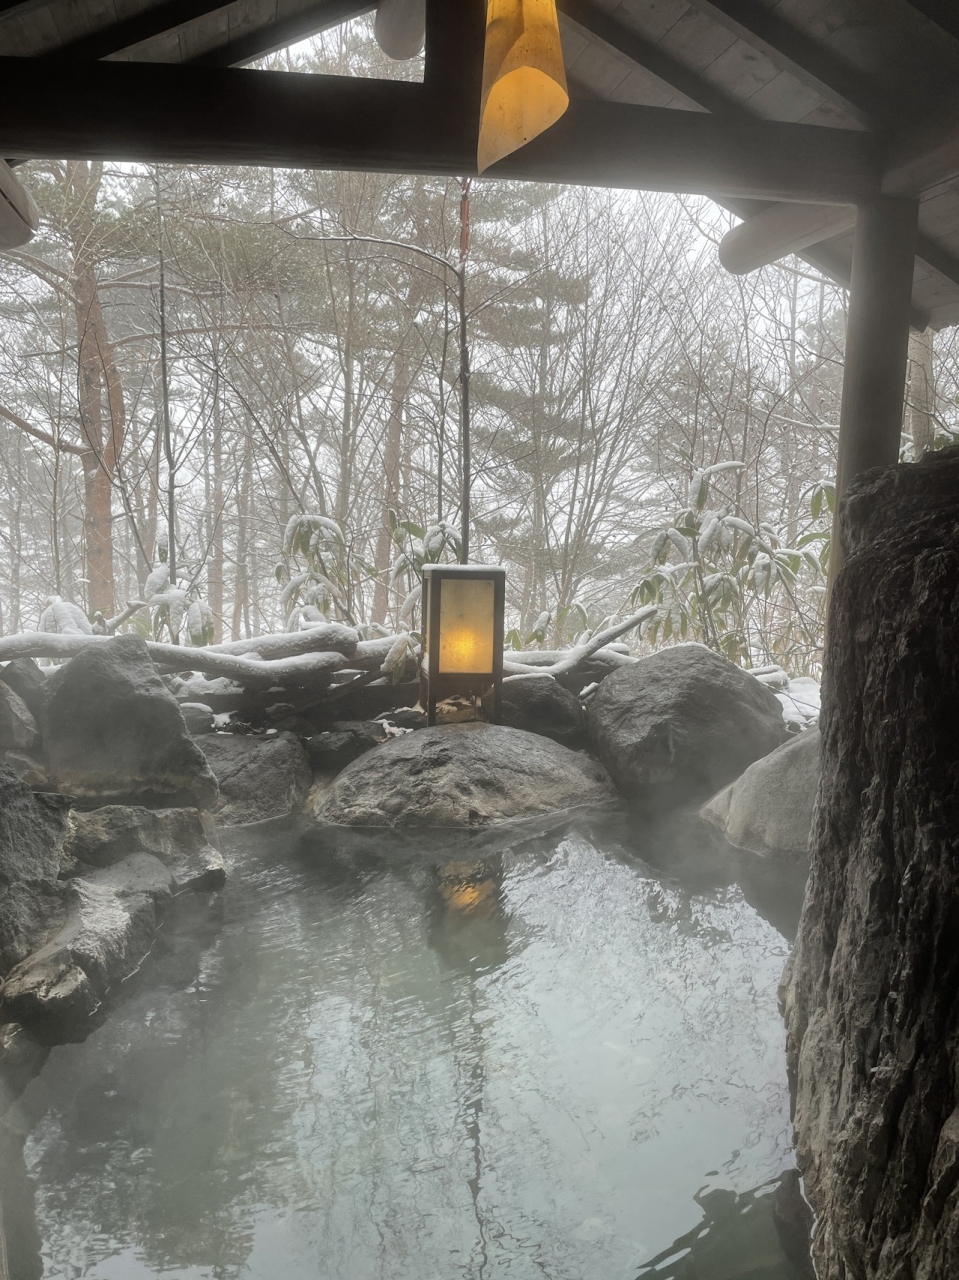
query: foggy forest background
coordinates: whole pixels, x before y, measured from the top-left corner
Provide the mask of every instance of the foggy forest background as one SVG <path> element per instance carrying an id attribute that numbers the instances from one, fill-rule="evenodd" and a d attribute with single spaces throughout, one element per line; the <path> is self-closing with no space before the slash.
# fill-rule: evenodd
<path id="1" fill-rule="evenodd" d="M 468 300 L 474 478 L 471 559 L 507 565 L 511 642 L 563 642 L 643 603 L 659 606 L 638 644 L 700 638 L 748 665 L 775 661 L 798 673 L 818 666 L 842 369 L 845 293 L 796 258 L 739 279 L 721 269 L 715 246 L 731 220 L 706 199 L 486 181 L 451 180 L 364 174 L 32 161 L 17 171 L 42 208 L 42 229 L 31 245 L 0 257 L 0 631 L 34 630 L 53 595 L 109 620 L 135 599 L 160 601 L 127 625 L 172 631 L 181 639 L 232 639 L 334 616 L 373 632 L 411 624 L 401 611 L 423 558 L 453 558 L 459 513 L 459 360 L 455 276 L 435 258 L 457 265 L 468 213 Z M 912 339 L 903 449 L 946 441 L 958 427 L 959 347 L 951 331 Z M 387 65 L 364 18 L 263 65 L 354 74 L 416 75 L 416 64 Z M 168 580 L 170 512 L 176 591 Z"/>

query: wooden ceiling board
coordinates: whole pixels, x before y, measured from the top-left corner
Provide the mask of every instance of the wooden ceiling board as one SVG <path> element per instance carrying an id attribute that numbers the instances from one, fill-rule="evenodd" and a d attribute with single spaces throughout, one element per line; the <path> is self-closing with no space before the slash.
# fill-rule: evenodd
<path id="1" fill-rule="evenodd" d="M 825 104 L 819 94 L 811 87 L 801 84 L 787 72 L 779 71 L 765 84 L 749 97 L 745 104 L 748 108 L 764 118 L 787 120 L 799 123 L 821 123 L 815 116 Z M 830 108 L 839 127 L 857 127 L 856 122 Z"/>
<path id="2" fill-rule="evenodd" d="M 708 18 L 698 10 L 688 7 L 686 11 L 658 42 L 662 47 L 687 66 L 701 72 L 713 63 L 735 42 L 736 36 Z"/>
<path id="3" fill-rule="evenodd" d="M 182 53 L 179 36 L 179 30 L 173 30 L 140 43 L 110 56 L 108 60 L 116 61 L 139 62 L 178 63 L 182 61 Z"/>
<path id="4" fill-rule="evenodd" d="M 612 100 L 640 105 L 659 106 L 683 110 L 703 111 L 700 106 L 684 98 L 677 97 L 676 93 L 652 74 L 638 68 L 631 71 L 612 94 Z"/>
<path id="5" fill-rule="evenodd" d="M 740 102 L 748 102 L 753 96 L 777 77 L 779 70 L 769 59 L 742 40 L 736 39 L 702 72 L 709 80 L 725 89 L 731 97 Z"/>
<path id="6" fill-rule="evenodd" d="M 691 8 L 689 0 L 619 0 L 613 6 L 614 15 L 631 25 L 649 40 L 658 43 Z"/>
<path id="7" fill-rule="evenodd" d="M 49 5 L 25 15 L 14 15 L 0 21 L 0 56 L 32 56 L 57 47 L 59 43 L 59 35 Z"/>
<path id="8" fill-rule="evenodd" d="M 569 70 L 580 80 L 598 97 L 612 100 L 613 93 L 627 78 L 633 69 L 633 64 L 624 57 L 597 41 L 588 41 L 583 49 L 570 65 Z"/>

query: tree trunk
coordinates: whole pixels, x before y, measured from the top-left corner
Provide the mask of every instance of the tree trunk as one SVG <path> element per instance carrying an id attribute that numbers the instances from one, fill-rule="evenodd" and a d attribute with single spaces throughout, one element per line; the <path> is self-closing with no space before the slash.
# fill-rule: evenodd
<path id="1" fill-rule="evenodd" d="M 115 590 L 112 537 L 112 490 L 126 430 L 125 409 L 119 372 L 103 316 L 96 265 L 90 251 L 102 166 L 72 161 L 67 167 L 66 183 L 76 201 L 71 224 L 73 290 L 78 346 L 78 395 L 82 438 L 89 450 L 82 458 L 85 496 L 84 531 L 89 610 L 111 615 L 115 607 Z"/>
<path id="2" fill-rule="evenodd" d="M 910 333 L 909 350 L 909 375 L 907 397 L 907 412 L 909 428 L 914 444 L 914 456 L 917 461 L 927 452 L 934 448 L 935 425 L 935 390 L 933 360 L 933 330 L 927 329 L 921 333 Z"/>
<path id="3" fill-rule="evenodd" d="M 405 404 L 409 388 L 409 372 L 406 358 L 398 351 L 395 357 L 391 393 L 391 410 L 384 451 L 384 481 L 380 527 L 378 531 L 374 562 L 377 574 L 374 592 L 371 619 L 373 623 L 381 624 L 385 621 L 389 604 L 389 591 L 387 579 L 391 558 L 392 539 L 389 524 L 390 511 L 397 508 L 399 502 L 401 445 L 403 433 Z"/>

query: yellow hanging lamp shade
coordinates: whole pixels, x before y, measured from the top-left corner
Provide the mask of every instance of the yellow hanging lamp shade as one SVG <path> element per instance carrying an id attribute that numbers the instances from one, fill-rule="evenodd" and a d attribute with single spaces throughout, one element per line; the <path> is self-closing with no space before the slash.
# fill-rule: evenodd
<path id="1" fill-rule="evenodd" d="M 481 115 L 478 149 L 478 171 L 482 172 L 493 163 L 521 147 L 554 124 L 566 110 L 569 102 L 555 0 L 488 0 Z"/>

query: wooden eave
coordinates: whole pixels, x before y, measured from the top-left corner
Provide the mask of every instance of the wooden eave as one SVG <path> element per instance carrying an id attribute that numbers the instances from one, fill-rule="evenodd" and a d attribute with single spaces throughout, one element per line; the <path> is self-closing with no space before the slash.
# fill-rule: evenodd
<path id="1" fill-rule="evenodd" d="M 782 201 L 856 205 L 883 193 L 920 201 L 920 233 L 913 294 L 914 324 L 959 323 L 959 22 L 953 0 L 641 0 L 558 0 L 573 102 L 560 124 L 490 172 L 509 178 L 708 194 L 742 217 Z M 362 169 L 456 175 L 474 173 L 484 0 L 429 0 L 424 83 L 244 70 L 245 63 L 371 9 L 369 0 L 243 0 L 224 5 L 204 0 L 0 0 L 0 153 L 14 160 L 35 156 Z M 846 233 L 805 249 L 802 257 L 837 280 L 847 283 L 851 236 Z"/>

